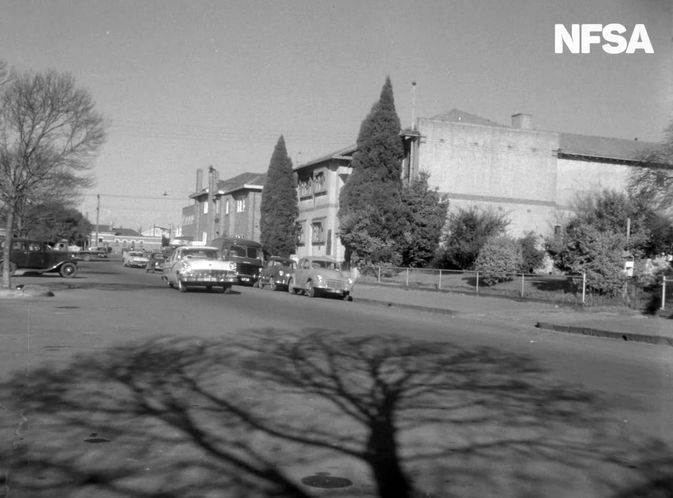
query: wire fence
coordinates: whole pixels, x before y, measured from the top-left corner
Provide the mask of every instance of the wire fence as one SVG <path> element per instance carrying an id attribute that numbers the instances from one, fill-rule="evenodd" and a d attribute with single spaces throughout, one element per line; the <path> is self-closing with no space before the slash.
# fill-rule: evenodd
<path id="1" fill-rule="evenodd" d="M 498 296 L 518 299 L 535 300 L 566 305 L 595 306 L 613 305 L 647 309 L 654 311 L 658 309 L 673 309 L 673 278 L 652 286 L 645 287 L 634 279 L 628 279 L 620 296 L 610 297 L 591 292 L 587 288 L 585 274 L 564 275 L 532 274 L 521 273 L 511 274 L 506 281 L 491 285 L 486 285 L 480 272 L 463 270 L 427 269 L 375 266 L 360 270 L 359 282 L 366 284 L 390 285 L 430 290 L 489 296 Z"/>

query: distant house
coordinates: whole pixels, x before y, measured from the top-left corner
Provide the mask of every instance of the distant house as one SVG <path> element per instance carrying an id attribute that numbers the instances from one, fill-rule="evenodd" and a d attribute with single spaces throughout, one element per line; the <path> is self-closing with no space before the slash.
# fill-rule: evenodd
<path id="1" fill-rule="evenodd" d="M 126 249 L 147 250 L 155 250 L 161 248 L 161 236 L 144 235 L 135 230 L 121 227 L 115 227 L 111 225 L 94 225 L 90 245 L 111 248 L 112 254 L 121 254 L 122 250 Z M 96 241 L 96 232 L 99 238 Z"/>
<path id="2" fill-rule="evenodd" d="M 182 235 L 207 243 L 218 237 L 225 236 L 238 237 L 260 241 L 260 208 L 262 191 L 266 175 L 259 173 L 244 173 L 226 180 L 219 180 L 219 173 L 212 166 L 208 170 L 207 185 L 204 185 L 203 169 L 197 170 L 196 181 L 196 191 L 189 196 L 193 201 L 192 205 L 183 208 Z"/>

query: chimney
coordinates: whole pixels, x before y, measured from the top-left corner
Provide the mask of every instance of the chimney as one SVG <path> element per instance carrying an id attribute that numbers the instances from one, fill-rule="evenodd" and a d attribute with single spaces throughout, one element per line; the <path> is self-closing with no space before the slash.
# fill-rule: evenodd
<path id="1" fill-rule="evenodd" d="M 203 170 L 201 169 L 197 169 L 196 172 L 196 188 L 195 192 L 198 193 L 202 190 L 203 186 Z"/>
<path id="2" fill-rule="evenodd" d="M 533 130 L 532 121 L 532 115 L 524 113 L 513 114 L 511 118 L 512 122 L 511 127 L 515 129 L 529 130 Z"/>

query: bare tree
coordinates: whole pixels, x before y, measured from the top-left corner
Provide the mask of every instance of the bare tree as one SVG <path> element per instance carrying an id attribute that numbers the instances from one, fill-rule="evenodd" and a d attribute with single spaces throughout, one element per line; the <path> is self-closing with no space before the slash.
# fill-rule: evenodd
<path id="1" fill-rule="evenodd" d="M 673 123 L 666 129 L 664 141 L 655 148 L 644 153 L 640 159 L 644 165 L 642 167 L 634 168 L 629 178 L 628 191 L 632 199 L 637 199 L 641 203 L 647 205 L 656 211 L 669 212 L 673 209 Z"/>
<path id="2" fill-rule="evenodd" d="M 76 195 L 77 190 L 91 184 L 91 179 L 86 174 L 105 139 L 103 117 L 94 110 L 94 104 L 88 91 L 77 87 L 71 75 L 49 71 L 43 74 L 26 73 L 14 75 L 6 85 L 0 97 L 0 199 L 5 207 L 6 238 L 3 250 L 2 261 L 9 261 L 11 242 L 17 218 L 30 202 L 50 196 Z M 11 286 L 9 264 L 4 264 L 2 271 L 2 287 Z"/>

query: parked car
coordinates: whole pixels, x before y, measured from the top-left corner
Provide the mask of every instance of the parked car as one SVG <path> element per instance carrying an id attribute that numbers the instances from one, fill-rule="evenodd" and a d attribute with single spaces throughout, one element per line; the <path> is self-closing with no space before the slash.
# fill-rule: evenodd
<path id="1" fill-rule="evenodd" d="M 208 290 L 216 287 L 222 292 L 228 291 L 237 280 L 236 265 L 233 261 L 222 261 L 219 257 L 217 248 L 206 246 L 180 246 L 174 250 L 169 259 L 164 265 L 164 271 L 162 277 L 171 288 L 176 287 L 182 292 L 194 287 L 202 287 Z"/>
<path id="2" fill-rule="evenodd" d="M 148 258 L 148 262 L 145 268 L 146 272 L 150 272 L 154 273 L 157 271 L 163 271 L 163 266 L 166 260 L 166 259 L 163 253 L 154 252 L 150 254 Z"/>
<path id="3" fill-rule="evenodd" d="M 25 239 L 13 239 L 11 245 L 9 266 L 10 270 L 10 274 L 19 276 L 28 273 L 40 273 L 57 272 L 63 277 L 74 277 L 78 271 L 78 265 L 77 261 L 70 252 L 55 250 L 45 242 Z M 0 252 L 0 268 L 5 264 L 2 258 L 2 252 Z M 0 241 L 0 251 L 2 250 L 5 241 Z"/>
<path id="4" fill-rule="evenodd" d="M 353 281 L 350 277 L 349 272 L 342 271 L 340 263 L 332 258 L 313 256 L 300 259 L 294 274 L 290 279 L 288 283 L 288 292 L 294 294 L 300 291 L 309 297 L 313 297 L 320 294 L 328 294 L 342 297 L 343 299 L 352 300 L 352 295 Z"/>
<path id="5" fill-rule="evenodd" d="M 108 259 L 108 252 L 107 248 L 103 247 L 89 247 L 72 254 L 77 258 L 86 261 L 90 261 L 95 258 L 101 258 Z"/>
<path id="6" fill-rule="evenodd" d="M 289 258 L 275 256 L 271 256 L 266 262 L 264 267 L 261 271 L 258 283 L 259 288 L 267 288 L 274 290 L 281 288 L 286 288 L 290 279 L 294 273 L 296 266 L 296 262 Z"/>
<path id="7" fill-rule="evenodd" d="M 124 254 L 122 262 L 123 266 L 141 268 L 145 268 L 149 260 L 147 256 L 144 252 L 140 251 L 129 251 Z"/>
<path id="8" fill-rule="evenodd" d="M 238 282 L 242 284 L 253 285 L 257 282 L 263 265 L 263 258 L 262 247 L 260 243 L 255 241 L 234 237 L 227 237 L 223 238 L 217 238 L 212 241 L 211 245 L 217 248 L 221 259 L 225 261 L 232 261 L 236 263 L 236 267 Z"/>

